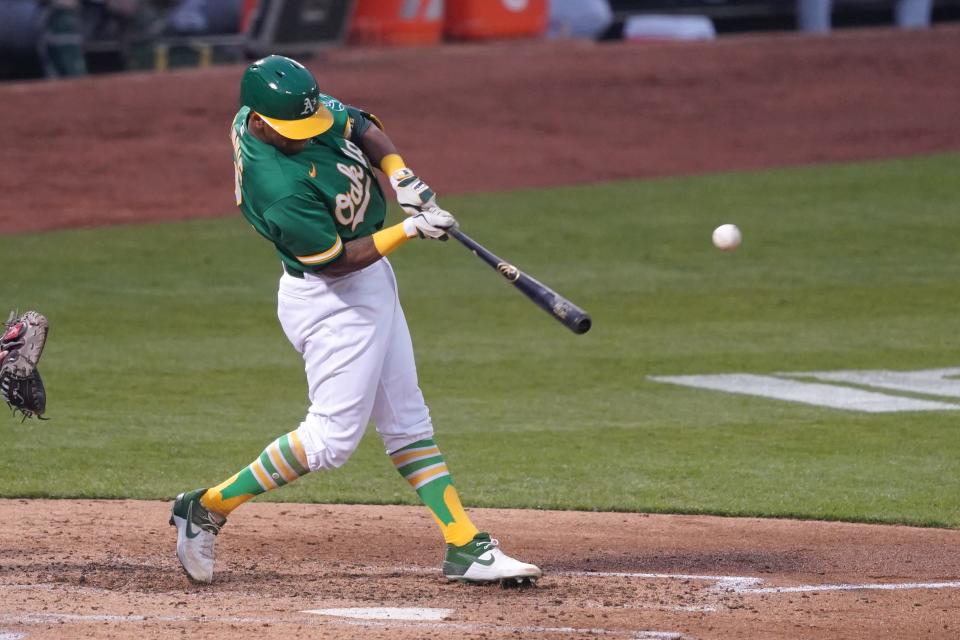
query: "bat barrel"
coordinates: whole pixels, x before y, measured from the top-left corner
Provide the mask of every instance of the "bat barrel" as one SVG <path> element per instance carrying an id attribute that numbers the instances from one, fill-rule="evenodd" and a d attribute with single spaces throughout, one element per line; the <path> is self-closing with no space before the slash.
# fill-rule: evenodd
<path id="1" fill-rule="evenodd" d="M 511 282 L 532 301 L 576 334 L 586 333 L 592 327 L 592 319 L 587 312 L 546 285 L 526 273 L 518 271 L 518 277 Z"/>
<path id="2" fill-rule="evenodd" d="M 447 232 L 496 271 L 532 301 L 576 334 L 585 334 L 592 326 L 592 320 L 588 313 L 550 288 L 499 257 L 458 229 Z"/>

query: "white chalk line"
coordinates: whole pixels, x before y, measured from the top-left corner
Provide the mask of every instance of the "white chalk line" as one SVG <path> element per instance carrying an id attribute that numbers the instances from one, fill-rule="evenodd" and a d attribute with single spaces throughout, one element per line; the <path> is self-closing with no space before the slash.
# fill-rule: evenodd
<path id="1" fill-rule="evenodd" d="M 710 588 L 714 589 L 739 591 L 764 582 L 761 578 L 742 576 L 727 576 L 684 574 L 654 573 L 611 572 L 571 571 L 569 572 L 559 572 L 552 575 L 560 575 L 580 577 L 622 577 L 644 579 L 662 579 L 684 581 L 702 581 L 716 583 Z"/>
<path id="2" fill-rule="evenodd" d="M 455 609 L 418 607 L 349 607 L 344 608 L 309 609 L 300 612 L 304 613 L 327 616 L 368 620 L 394 620 L 417 621 L 434 621 L 445 620 L 455 613 Z"/>
<path id="3" fill-rule="evenodd" d="M 937 589 L 960 588 L 960 581 L 949 581 L 945 582 L 917 583 L 883 583 L 861 584 L 839 584 L 803 585 L 788 587 L 749 588 L 740 592 L 752 594 L 773 593 L 791 593 L 833 591 L 868 590 L 906 590 Z"/>
<path id="4" fill-rule="evenodd" d="M 668 573 L 577 571 L 547 572 L 547 576 L 593 577 L 600 578 L 622 577 L 646 580 L 666 580 L 711 582 L 710 590 L 738 594 L 761 594 L 861 590 L 902 590 L 947 589 L 960 588 L 960 580 L 951 580 L 936 582 L 868 583 L 813 584 L 772 587 L 760 587 L 765 581 L 761 578 L 750 576 L 734 576 Z M 19 584 L 0 584 L 0 590 L 57 590 L 98 593 L 112 591 L 104 588 L 59 583 L 53 584 L 40 583 L 31 585 Z M 418 567 L 405 566 L 385 569 L 379 568 L 380 573 L 434 574 L 436 570 Z M 256 595 L 243 593 L 237 595 Z"/>
<path id="5" fill-rule="evenodd" d="M 960 588 L 960 580 L 951 580 L 936 582 L 874 583 L 851 583 L 783 586 L 775 587 L 758 587 L 764 583 L 764 579 L 750 576 L 734 576 L 667 573 L 579 571 L 548 572 L 547 576 L 595 577 L 600 578 L 622 577 L 646 580 L 667 580 L 712 582 L 710 590 L 743 594 L 758 594 L 861 590 L 908 590 Z M 33 585 L 15 584 L 0 584 L 0 590 L 63 590 L 81 592 L 85 591 L 94 593 L 112 591 L 104 588 L 74 585 L 68 583 L 46 584 L 42 583 Z M 435 570 L 418 567 L 404 566 L 385 569 L 379 568 L 382 573 L 434 574 Z"/>
<path id="6" fill-rule="evenodd" d="M 655 611 L 690 612 L 705 612 L 709 613 L 718 611 L 718 607 L 713 605 L 675 605 L 653 604 L 629 604 L 617 608 L 624 609 L 639 609 Z"/>
<path id="7" fill-rule="evenodd" d="M 575 571 L 577 572 L 557 572 L 552 575 L 565 575 L 585 577 L 625 577 L 643 579 L 658 579 L 713 582 L 709 590 L 713 591 L 732 592 L 738 594 L 761 594 L 861 590 L 907 590 L 960 588 L 960 579 L 940 582 L 871 583 L 852 583 L 784 586 L 778 587 L 762 587 L 756 586 L 764 583 L 763 579 L 755 577 L 737 576 L 718 576 L 685 574 Z"/>
<path id="8" fill-rule="evenodd" d="M 686 637 L 678 632 L 642 630 L 613 630 L 597 628 L 522 626 L 503 625 L 492 623 L 463 623 L 447 622 L 443 623 L 369 620 L 360 620 L 341 618 L 326 618 L 325 623 L 335 623 L 348 626 L 433 628 L 442 630 L 481 631 L 505 632 L 515 634 L 561 634 L 598 635 L 629 638 L 633 640 L 649 639 L 682 640 Z M 306 619 L 295 617 L 189 616 L 162 615 L 156 616 L 134 615 L 36 613 L 32 614 L 0 614 L 0 624 L 37 625 L 74 622 L 81 623 L 111 622 L 115 623 L 172 622 L 190 622 L 248 624 L 303 624 Z M 0 640 L 6 640 L 1 634 Z M 21 634 L 18 639 L 26 636 Z"/>
<path id="9" fill-rule="evenodd" d="M 185 615 L 180 616 L 164 615 L 134 615 L 45 613 L 11 614 L 0 614 L 0 624 L 40 625 L 53 623 L 72 622 L 82 623 L 95 622 L 114 622 L 118 623 L 141 622 L 199 622 L 245 623 L 260 624 L 264 623 L 281 624 L 285 623 L 289 624 L 299 622 L 291 618 L 264 617 L 221 616 Z"/>
<path id="10" fill-rule="evenodd" d="M 668 631 L 636 630 L 614 630 L 598 628 L 555 627 L 533 626 L 517 626 L 499 625 L 491 623 L 457 623 L 453 622 L 437 623 L 398 623 L 383 621 L 337 619 L 338 623 L 350 626 L 379 627 L 394 627 L 431 628 L 443 630 L 456 630 L 473 632 L 482 631 L 494 631 L 521 634 L 548 633 L 570 635 L 570 634 L 629 638 L 633 640 L 682 640 L 686 638 L 683 633 Z"/>
<path id="11" fill-rule="evenodd" d="M 59 583 L 17 584 L 0 584 L 0 591 L 4 590 L 11 591 L 33 591 L 31 590 L 56 592 L 57 591 L 86 592 L 95 594 L 100 593 L 111 593 L 115 591 L 106 588 L 98 587 L 84 586 L 58 582 Z"/>

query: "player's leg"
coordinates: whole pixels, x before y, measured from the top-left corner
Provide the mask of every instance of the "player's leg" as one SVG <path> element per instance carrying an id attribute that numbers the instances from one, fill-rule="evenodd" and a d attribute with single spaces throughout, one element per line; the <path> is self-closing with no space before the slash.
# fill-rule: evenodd
<path id="1" fill-rule="evenodd" d="M 485 533 L 480 533 L 465 511 L 444 458 L 433 437 L 433 426 L 418 383 L 412 344 L 402 308 L 396 303 L 390 345 L 385 357 L 373 409 L 373 420 L 396 469 L 407 480 L 430 511 L 442 532 L 447 548 L 443 571 L 450 580 L 488 581 L 514 579 L 536 579 L 542 574 L 537 567 L 512 559 L 497 548 L 498 542 Z"/>
<path id="2" fill-rule="evenodd" d="M 297 429 L 276 439 L 249 465 L 220 484 L 207 490 L 200 499 L 203 507 L 225 517 L 241 504 L 261 493 L 286 485 L 311 471 L 336 468 L 344 464 L 359 444 L 372 410 L 376 381 L 380 373 L 385 341 L 375 322 L 363 317 L 364 313 L 349 309 L 342 312 L 343 320 L 349 323 L 351 330 L 348 346 L 325 330 L 304 340 L 302 353 L 305 363 L 311 406 L 304 420 Z"/>
<path id="3" fill-rule="evenodd" d="M 303 355 L 311 404 L 306 418 L 297 429 L 274 440 L 248 465 L 216 486 L 182 494 L 175 499 L 171 521 L 178 529 L 178 555 L 185 570 L 195 580 L 208 583 L 212 578 L 214 559 L 214 539 L 232 511 L 253 497 L 288 484 L 309 472 L 340 467 L 358 446 L 370 417 L 386 348 L 392 309 L 382 301 L 389 302 L 391 295 L 385 275 L 369 274 L 325 287 L 322 282 L 305 282 L 286 277 L 281 281 L 278 309 L 281 325 L 293 345 Z"/>

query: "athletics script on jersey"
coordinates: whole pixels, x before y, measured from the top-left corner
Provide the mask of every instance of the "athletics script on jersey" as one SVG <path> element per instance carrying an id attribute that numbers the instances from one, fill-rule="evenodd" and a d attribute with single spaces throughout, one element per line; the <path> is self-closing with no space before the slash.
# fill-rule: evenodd
<path id="1" fill-rule="evenodd" d="M 914 411 L 960 411 L 960 367 L 913 371 L 859 370 L 816 372 L 781 372 L 761 375 L 745 373 L 675 376 L 649 376 L 652 381 L 696 388 L 796 402 L 837 409 L 875 413 Z M 951 399 L 951 402 L 915 397 L 922 396 Z"/>
<path id="2" fill-rule="evenodd" d="M 364 220 L 365 214 L 371 198 L 372 173 L 365 155 L 359 147 L 349 140 L 343 139 L 342 153 L 355 161 L 362 166 L 337 163 L 337 170 L 347 178 L 351 184 L 347 192 L 337 194 L 335 199 L 336 207 L 334 214 L 338 222 L 344 226 L 349 226 L 353 231 Z"/>

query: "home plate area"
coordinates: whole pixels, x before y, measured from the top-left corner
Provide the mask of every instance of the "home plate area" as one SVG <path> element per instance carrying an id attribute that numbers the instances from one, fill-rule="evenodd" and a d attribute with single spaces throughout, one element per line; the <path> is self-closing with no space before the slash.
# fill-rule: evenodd
<path id="1" fill-rule="evenodd" d="M 163 502 L 0 500 L 0 640 L 36 640 L 52 638 L 168 638 L 229 636 L 230 640 L 271 637 L 324 638 L 620 638 L 627 639 L 960 637 L 960 557 L 960 531 L 822 522 L 607 513 L 474 509 L 470 514 L 499 538 L 508 554 L 539 564 L 546 573 L 536 586 L 517 588 L 449 583 L 439 573 L 442 545 L 431 517 L 418 508 L 251 503 L 229 523 L 219 538 L 217 571 L 213 585 L 193 585 L 184 577 L 173 553 L 174 532 L 165 523 L 169 505 Z"/>

